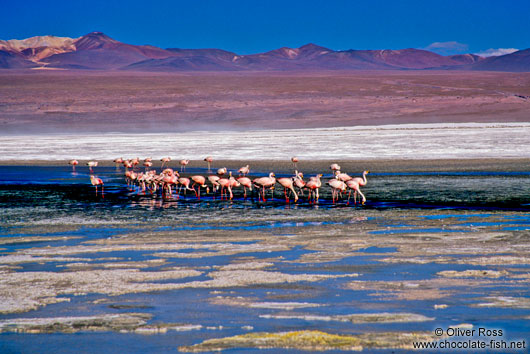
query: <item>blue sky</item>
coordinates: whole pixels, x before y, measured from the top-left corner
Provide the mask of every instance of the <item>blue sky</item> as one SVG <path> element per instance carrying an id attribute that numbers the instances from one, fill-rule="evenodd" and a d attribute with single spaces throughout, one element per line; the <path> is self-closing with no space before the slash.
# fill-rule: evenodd
<path id="1" fill-rule="evenodd" d="M 3 15 L 0 27 L 0 39 L 21 39 L 37 35 L 50 35 L 76 37 L 94 31 L 101 31 L 120 41 L 133 44 L 149 44 L 161 47 L 200 48 L 220 48 L 244 54 L 266 51 L 283 46 L 296 47 L 311 42 L 337 50 L 350 49 L 379 49 L 426 48 L 444 54 L 485 51 L 489 49 L 508 48 L 526 49 L 530 47 L 530 0 L 492 1 L 488 0 L 432 1 L 427 0 L 317 1 L 287 1 L 266 0 L 260 1 L 198 0 L 124 1 L 100 0 L 82 1 L 38 0 L 28 1 L 0 0 Z"/>

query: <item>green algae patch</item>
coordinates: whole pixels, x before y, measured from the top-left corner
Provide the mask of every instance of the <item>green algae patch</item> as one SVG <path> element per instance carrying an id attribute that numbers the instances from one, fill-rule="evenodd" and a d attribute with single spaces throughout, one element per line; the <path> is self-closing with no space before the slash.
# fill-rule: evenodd
<path id="1" fill-rule="evenodd" d="M 432 335 L 425 332 L 413 333 L 369 333 L 358 335 L 346 335 L 332 334 L 315 330 L 297 331 L 273 333 L 262 332 L 245 334 L 222 338 L 210 339 L 196 345 L 179 347 L 179 351 L 190 352 L 218 351 L 228 349 L 242 349 L 246 348 L 267 349 L 273 349 L 278 348 L 317 351 L 323 351 L 336 349 L 340 350 L 361 351 L 366 348 L 371 348 L 386 349 L 390 348 L 403 349 L 413 349 L 413 342 L 420 341 L 431 341 L 434 339 Z"/>
<path id="2" fill-rule="evenodd" d="M 446 271 L 442 271 L 435 274 L 443 277 L 454 278 L 497 278 L 507 276 L 511 273 L 506 271 L 484 270 L 471 270 L 457 271 L 450 270 Z"/>
<path id="3" fill-rule="evenodd" d="M 434 318 L 427 317 L 422 315 L 410 313 L 368 313 L 366 314 L 333 315 L 316 315 L 300 314 L 278 315 L 261 315 L 260 318 L 273 319 L 299 319 L 309 321 L 333 321 L 359 323 L 393 323 L 416 322 L 434 321 Z"/>
<path id="4" fill-rule="evenodd" d="M 151 319 L 151 315 L 143 313 L 130 313 L 126 314 L 113 314 L 94 316 L 72 317 L 34 318 L 25 318 L 0 321 L 0 333 L 6 332 L 25 333 L 74 333 L 84 331 L 135 331 L 146 325 L 146 321 Z"/>

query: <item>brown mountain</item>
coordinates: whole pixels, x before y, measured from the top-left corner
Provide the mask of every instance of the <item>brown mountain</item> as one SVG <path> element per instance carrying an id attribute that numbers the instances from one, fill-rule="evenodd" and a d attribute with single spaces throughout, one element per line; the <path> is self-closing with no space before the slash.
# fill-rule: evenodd
<path id="1" fill-rule="evenodd" d="M 12 69 L 31 68 L 37 66 L 36 64 L 26 59 L 18 53 L 14 53 L 9 51 L 4 50 L 0 50 L 0 69 Z"/>
<path id="2" fill-rule="evenodd" d="M 188 49 L 170 48 L 166 50 L 171 53 L 171 56 L 163 59 L 149 59 L 131 64 L 123 68 L 125 70 L 150 71 L 223 71 L 238 70 L 234 66 L 233 59 L 238 56 L 234 53 L 218 49 Z"/>
<path id="3" fill-rule="evenodd" d="M 476 55 L 477 54 L 461 54 L 459 55 L 452 55 L 447 57 L 451 59 L 451 60 L 456 61 L 462 64 L 471 64 L 476 63 L 485 59 L 484 57 Z"/>
<path id="4" fill-rule="evenodd" d="M 500 56 L 493 57 L 489 57 L 481 61 L 470 67 L 471 70 L 497 71 L 516 72 L 530 72 L 530 48 L 528 49 L 520 50 L 513 53 Z"/>
<path id="5" fill-rule="evenodd" d="M 502 56 L 486 58 L 471 54 L 443 56 L 429 51 L 411 48 L 398 50 L 354 50 L 336 51 L 310 43 L 298 48 L 284 47 L 259 54 L 242 55 L 219 49 L 186 49 L 172 48 L 166 49 L 145 45 L 141 46 L 128 44 L 117 41 L 100 32 L 93 32 L 75 39 L 65 37 L 43 36 L 19 40 L 0 41 L 0 68 L 23 68 L 39 66 L 55 68 L 114 70 L 155 71 L 296 71 L 323 70 L 413 70 L 436 69 L 514 71 L 530 71 L 530 49 Z"/>
<path id="6" fill-rule="evenodd" d="M 163 49 L 151 46 L 139 46 L 122 43 L 111 38 L 100 32 L 92 32 L 74 41 L 75 50 L 70 52 L 63 53 L 50 56 L 42 60 L 50 67 L 61 68 L 92 69 L 116 69 L 141 61 L 148 59 L 157 59 L 170 57 L 172 53 Z"/>

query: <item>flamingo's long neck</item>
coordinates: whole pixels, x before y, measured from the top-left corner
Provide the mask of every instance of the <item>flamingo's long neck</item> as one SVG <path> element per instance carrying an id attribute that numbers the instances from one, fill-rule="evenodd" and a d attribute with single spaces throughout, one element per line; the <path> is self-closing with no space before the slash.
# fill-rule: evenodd
<path id="1" fill-rule="evenodd" d="M 366 175 L 367 173 L 365 170 L 363 173 L 363 185 L 366 185 L 367 183 Z"/>

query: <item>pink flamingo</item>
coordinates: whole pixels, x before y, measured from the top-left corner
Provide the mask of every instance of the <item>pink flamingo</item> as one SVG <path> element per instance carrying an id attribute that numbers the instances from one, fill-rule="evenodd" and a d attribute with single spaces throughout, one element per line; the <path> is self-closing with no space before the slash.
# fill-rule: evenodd
<path id="1" fill-rule="evenodd" d="M 316 203 L 318 202 L 319 196 L 319 188 L 320 188 L 322 184 L 320 179 L 322 176 L 322 174 L 318 174 L 316 177 L 312 178 L 306 183 L 305 188 L 309 189 L 309 194 L 308 199 L 311 204 L 311 198 Z"/>
<path id="2" fill-rule="evenodd" d="M 162 181 L 162 193 L 164 194 L 165 190 L 170 197 L 172 194 L 172 186 L 174 185 L 176 190 L 176 187 L 179 183 L 179 176 L 178 172 L 173 173 L 173 170 L 169 169 L 165 169 L 162 173 L 161 175 L 163 176 Z M 178 198 L 178 193 L 177 196 Z"/>
<path id="3" fill-rule="evenodd" d="M 208 165 L 208 172 L 211 172 L 211 164 L 213 161 L 213 157 L 209 156 L 208 155 L 205 159 L 204 157 L 204 161 L 206 161 Z"/>
<path id="4" fill-rule="evenodd" d="M 334 171 L 335 173 L 335 171 L 339 171 L 341 168 L 338 164 L 334 163 L 330 165 L 330 169 Z"/>
<path id="5" fill-rule="evenodd" d="M 253 180 L 253 184 L 258 188 L 258 196 L 259 194 L 259 189 L 261 188 L 263 192 L 263 201 L 266 201 L 265 188 L 267 188 L 271 189 L 272 193 L 272 198 L 274 198 L 274 186 L 276 182 L 275 173 L 271 172 L 268 177 L 265 177 L 257 178 Z"/>
<path id="6" fill-rule="evenodd" d="M 172 160 L 171 159 L 170 157 L 164 157 L 161 159 L 159 160 L 163 162 L 162 163 L 161 168 L 163 168 L 165 164 L 170 164 L 168 163 Z"/>
<path id="7" fill-rule="evenodd" d="M 180 185 L 179 188 L 179 194 L 182 187 L 184 187 L 184 193 L 186 196 L 186 191 L 189 190 L 195 192 L 195 190 L 189 187 L 191 182 L 189 178 L 181 177 L 177 179 Z"/>
<path id="8" fill-rule="evenodd" d="M 338 199 L 340 194 L 346 190 L 347 186 L 343 181 L 336 179 L 332 179 L 327 182 L 327 183 L 332 189 L 332 199 L 334 204 Z"/>
<path id="9" fill-rule="evenodd" d="M 356 205 L 357 201 L 357 194 L 361 195 L 363 201 L 363 205 L 366 200 L 366 199 L 363 194 L 360 190 L 359 188 L 359 184 L 354 180 L 350 180 L 346 182 L 347 187 L 349 190 L 348 199 L 347 204 L 349 205 L 351 194 L 352 189 L 354 192 L 354 202 Z"/>
<path id="10" fill-rule="evenodd" d="M 131 159 L 131 162 L 133 166 L 133 170 L 140 162 L 140 160 L 137 156 L 136 158 Z"/>
<path id="11" fill-rule="evenodd" d="M 143 165 L 145 166 L 145 170 L 148 171 L 149 167 L 153 167 L 151 166 L 153 165 L 151 161 L 144 161 Z"/>
<path id="12" fill-rule="evenodd" d="M 215 194 L 218 189 L 219 189 L 220 185 L 218 181 L 219 181 L 220 177 L 216 175 L 209 175 L 208 178 L 209 182 L 212 184 L 212 188 L 214 197 L 215 199 Z"/>
<path id="13" fill-rule="evenodd" d="M 101 186 L 101 194 L 103 199 L 104 197 L 104 185 L 103 181 L 99 178 L 96 177 L 92 175 L 90 177 L 91 183 L 94 187 L 95 186 L 96 191 L 96 195 L 97 197 L 97 192 L 98 186 Z"/>
<path id="14" fill-rule="evenodd" d="M 238 171 L 239 174 L 244 176 L 247 175 L 250 171 L 249 165 L 248 165 L 241 167 Z"/>
<path id="15" fill-rule="evenodd" d="M 220 176 L 222 176 L 227 173 L 227 168 L 225 167 L 221 168 L 220 167 L 217 171 L 217 174 Z"/>
<path id="16" fill-rule="evenodd" d="M 349 181 L 347 182 L 351 182 L 351 188 L 349 184 L 348 186 L 349 188 L 354 190 L 354 200 L 356 204 L 356 193 L 360 194 L 362 198 L 362 205 L 364 205 L 366 201 L 364 194 L 360 191 L 359 187 L 364 186 L 368 183 L 367 182 L 366 175 L 370 172 L 367 170 L 363 171 L 362 178 L 360 177 L 356 177 Z M 351 190 L 350 193 L 351 195 Z M 348 201 L 349 203 L 349 198 Z"/>
<path id="17" fill-rule="evenodd" d="M 247 194 L 246 189 L 248 188 L 251 192 L 252 190 L 252 181 L 247 177 L 238 177 L 237 180 L 244 189 L 244 196 L 245 200 L 247 198 Z"/>
<path id="18" fill-rule="evenodd" d="M 126 169 L 127 171 L 128 169 L 133 167 L 132 162 L 131 160 L 125 160 L 124 159 L 123 164 Z"/>
<path id="19" fill-rule="evenodd" d="M 339 170 L 335 171 L 335 179 L 339 180 L 340 181 L 345 182 L 350 180 L 354 178 L 345 173 L 340 173 L 342 172 L 338 171 Z"/>
<path id="20" fill-rule="evenodd" d="M 120 157 L 115 159 L 112 161 L 116 164 L 116 168 L 117 170 L 119 169 L 119 165 L 124 163 L 124 161 L 122 157 Z"/>
<path id="21" fill-rule="evenodd" d="M 293 164 L 295 170 L 297 170 L 297 164 L 299 161 L 300 160 L 296 157 L 291 157 L 291 160 Z"/>
<path id="22" fill-rule="evenodd" d="M 206 193 L 209 193 L 209 188 L 206 184 L 206 178 L 203 176 L 199 175 L 195 175 L 190 177 L 193 182 L 192 188 L 195 192 L 194 186 L 198 184 L 198 188 L 196 192 L 195 193 L 197 198 L 200 199 L 200 191 L 201 187 L 206 188 Z"/>
<path id="23" fill-rule="evenodd" d="M 189 164 L 190 160 L 188 159 L 182 159 L 184 160 L 180 160 L 180 162 L 179 162 L 181 166 L 181 172 L 185 170 L 186 166 Z"/>
<path id="24" fill-rule="evenodd" d="M 218 181 L 218 182 L 221 187 L 221 201 L 223 198 L 223 193 L 225 190 L 226 188 L 228 191 L 230 196 L 230 200 L 232 200 L 233 196 L 231 184 L 233 183 L 227 178 L 220 178 Z M 228 196 L 226 196 L 226 192 L 225 191 L 225 195 L 228 200 Z"/>
<path id="25" fill-rule="evenodd" d="M 294 202 L 298 202 L 298 196 L 294 189 L 294 178 L 290 177 L 290 178 L 283 177 L 277 179 L 277 182 L 284 187 L 284 195 L 287 203 L 289 201 L 289 197 L 287 195 L 287 189 L 288 189 L 294 194 L 294 198 L 295 198 Z"/>
<path id="26" fill-rule="evenodd" d="M 93 169 L 91 168 L 98 166 L 98 162 L 96 161 L 88 161 L 86 165 L 90 167 L 89 168 L 90 172 L 93 172 Z"/>
<path id="27" fill-rule="evenodd" d="M 72 161 L 71 159 L 68 163 L 70 166 L 71 164 L 74 172 L 75 170 L 75 166 L 78 165 L 78 161 L 74 159 Z"/>
<path id="28" fill-rule="evenodd" d="M 303 195 L 303 188 L 305 187 L 306 183 L 303 179 L 303 173 L 296 170 L 295 171 L 294 183 L 298 189 L 299 193 L 297 194 L 302 195 Z"/>

